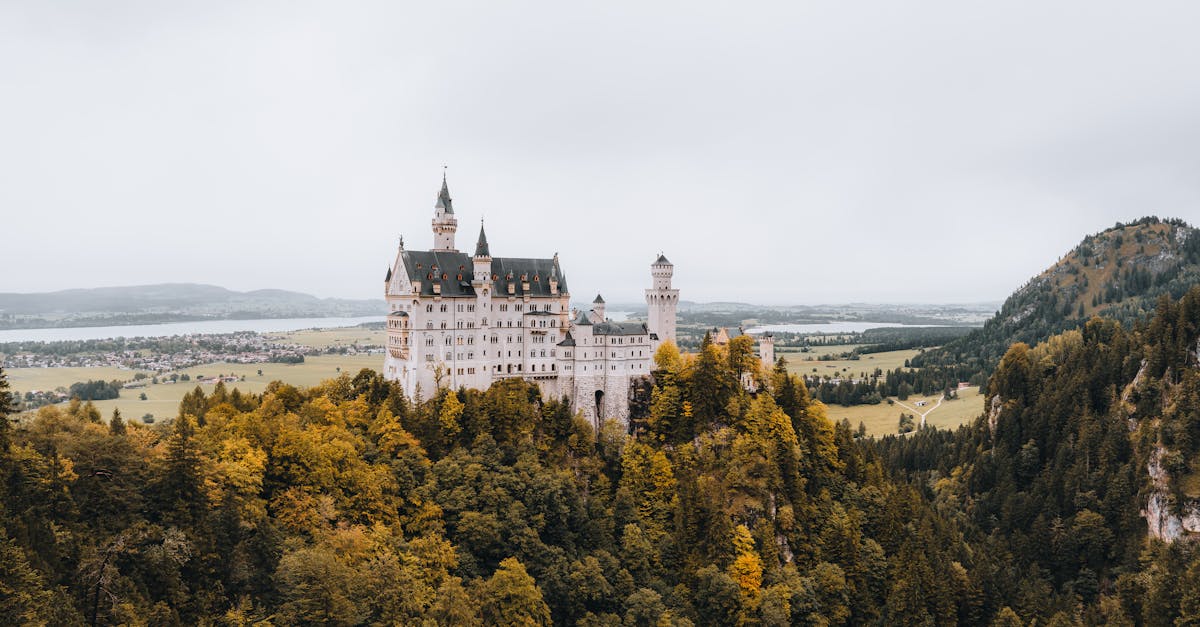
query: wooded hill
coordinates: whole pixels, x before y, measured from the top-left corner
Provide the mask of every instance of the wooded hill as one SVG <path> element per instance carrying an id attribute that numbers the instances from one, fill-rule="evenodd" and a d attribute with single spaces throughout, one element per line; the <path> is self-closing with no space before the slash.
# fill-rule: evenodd
<path id="1" fill-rule="evenodd" d="M 1062 331 L 1080 328 L 1090 317 L 1097 315 L 1116 320 L 1127 326 L 1153 313 L 1158 297 L 1165 294 L 1178 300 L 1191 286 L 1200 283 L 1200 236 L 1195 228 L 1181 221 L 1147 217 L 1128 224 L 1120 224 L 1086 238 L 1057 262 L 1012 294 L 993 318 L 980 329 L 914 359 L 913 367 L 930 369 L 930 374 L 943 374 L 947 383 L 974 378 L 978 383 L 993 369 L 1012 343 L 1023 342 L 1032 346 Z"/>
<path id="2" fill-rule="evenodd" d="M 1097 624 L 1194 625 L 1200 618 L 1200 367 L 1200 288 L 1194 288 L 1178 303 L 1162 296 L 1151 319 L 1126 328 L 1114 320 L 1092 319 L 1080 329 L 1064 332 L 1033 348 L 1018 342 L 1005 353 L 989 384 L 986 415 L 954 432 L 924 430 L 906 439 L 885 438 L 878 446 L 890 469 L 905 473 L 914 484 L 926 486 L 928 499 L 972 530 L 968 534 L 989 554 L 1009 556 L 1011 578 L 999 595 L 1028 599 L 1014 610 L 1024 618 L 1051 615 L 1053 600 L 1077 599 L 1084 623 Z"/>

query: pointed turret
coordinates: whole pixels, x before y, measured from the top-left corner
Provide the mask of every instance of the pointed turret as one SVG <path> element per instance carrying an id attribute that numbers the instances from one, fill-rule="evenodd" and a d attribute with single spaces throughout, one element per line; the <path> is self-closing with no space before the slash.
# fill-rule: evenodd
<path id="1" fill-rule="evenodd" d="M 483 224 L 481 220 L 481 226 L 475 250 L 475 257 L 491 257 L 488 243 Z"/>
<path id="2" fill-rule="evenodd" d="M 434 209 L 441 209 L 448 214 L 453 214 L 452 200 L 448 190 L 448 185 L 445 173 L 444 173 L 442 186 Z"/>
<path id="3" fill-rule="evenodd" d="M 605 301 L 598 293 L 595 299 L 594 298 L 591 314 L 592 321 L 597 324 L 605 322 L 606 318 L 605 305 Z"/>
<path id="4" fill-rule="evenodd" d="M 455 246 L 455 234 L 457 227 L 457 220 L 454 213 L 446 179 L 444 173 L 442 186 L 435 205 L 435 213 L 432 223 L 435 245 L 433 250 L 458 252 Z"/>

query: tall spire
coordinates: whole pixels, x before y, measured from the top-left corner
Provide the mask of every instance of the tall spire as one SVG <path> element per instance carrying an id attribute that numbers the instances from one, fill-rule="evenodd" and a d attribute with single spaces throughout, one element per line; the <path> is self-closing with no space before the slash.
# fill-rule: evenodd
<path id="1" fill-rule="evenodd" d="M 490 257 L 490 251 L 486 236 L 482 218 L 481 221 L 481 227 L 477 242 L 475 253 L 474 257 Z"/>
<path id="2" fill-rule="evenodd" d="M 434 209 L 443 209 L 446 214 L 453 214 L 452 200 L 448 190 L 448 185 L 446 177 L 445 167 L 444 166 L 443 179 L 443 183 Z"/>
<path id="3" fill-rule="evenodd" d="M 443 184 L 437 198 L 432 225 L 435 244 L 433 250 L 449 251 L 458 252 L 455 246 L 455 235 L 457 228 L 457 220 L 454 213 L 446 179 L 445 171 L 443 177 Z"/>

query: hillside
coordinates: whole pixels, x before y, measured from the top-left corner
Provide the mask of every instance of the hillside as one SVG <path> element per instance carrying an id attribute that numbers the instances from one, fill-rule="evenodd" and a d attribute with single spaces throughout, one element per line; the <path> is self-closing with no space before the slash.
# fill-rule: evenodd
<path id="1" fill-rule="evenodd" d="M 1200 238 L 1193 227 L 1181 221 L 1148 217 L 1129 224 L 1121 224 L 1087 237 L 1058 261 L 1012 294 L 997 313 L 982 328 L 914 361 L 913 366 L 957 366 L 967 374 L 990 372 L 1011 344 L 1021 342 L 1034 345 L 1057 333 L 1081 327 L 1086 320 L 1095 315 L 1115 319 L 1127 326 L 1151 313 L 1159 296 L 1165 294 L 1177 299 L 1200 280 Z"/>
<path id="2" fill-rule="evenodd" d="M 926 430 L 906 439 L 888 438 L 879 444 L 890 466 L 931 489 L 934 501 L 957 508 L 963 520 L 1010 553 L 1025 590 L 1045 587 L 1094 607 L 1084 624 L 1194 624 L 1200 610 L 1200 431 L 1200 365 L 1196 349 L 1200 334 L 1200 287 L 1177 302 L 1161 301 L 1153 317 L 1129 330 L 1113 320 L 1091 319 L 1080 329 L 1059 334 L 1032 348 L 1020 342 L 1010 347 L 988 383 L 987 412 L 972 425 L 954 432 Z"/>
<path id="3" fill-rule="evenodd" d="M 75 289 L 43 293 L 0 293 L 0 328 L 25 328 L 147 323 L 205 319 L 353 316 L 374 315 L 384 310 L 383 303 L 371 300 L 324 299 L 302 293 L 270 289 L 239 292 L 212 285 L 181 283 L 155 285 Z"/>

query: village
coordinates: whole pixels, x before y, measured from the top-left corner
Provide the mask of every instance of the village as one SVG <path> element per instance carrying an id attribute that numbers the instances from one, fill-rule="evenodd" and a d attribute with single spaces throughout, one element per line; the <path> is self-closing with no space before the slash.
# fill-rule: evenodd
<path id="1" fill-rule="evenodd" d="M 0 345 L 0 366 L 6 369 L 21 368 L 79 368 L 110 367 L 161 374 L 195 366 L 220 362 L 242 364 L 267 363 L 302 363 L 306 356 L 326 354 L 357 355 L 383 352 L 382 346 L 369 344 L 314 346 L 285 341 L 276 335 L 253 332 L 239 332 L 224 334 L 202 334 L 155 338 L 140 338 L 83 342 L 17 343 Z"/>

